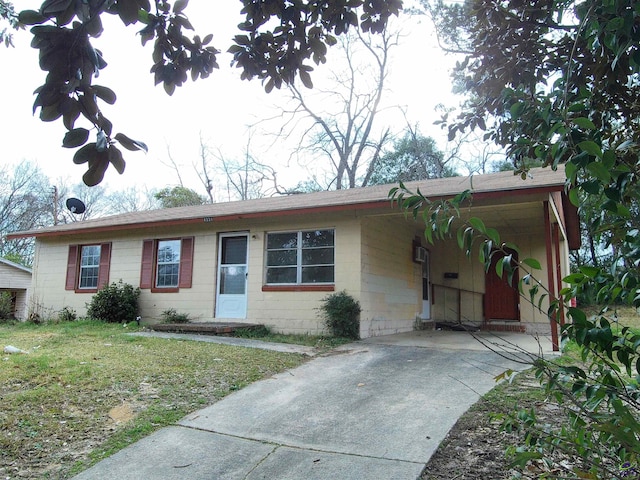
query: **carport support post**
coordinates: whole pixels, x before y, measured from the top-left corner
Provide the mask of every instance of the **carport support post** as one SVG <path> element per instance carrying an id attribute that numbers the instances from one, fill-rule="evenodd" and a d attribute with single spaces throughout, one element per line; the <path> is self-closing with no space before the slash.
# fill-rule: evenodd
<path id="1" fill-rule="evenodd" d="M 560 251 L 560 227 L 558 223 L 553 223 L 553 241 L 555 249 L 555 257 L 556 277 L 558 296 L 562 290 L 562 273 Z M 564 304 L 560 301 L 559 310 L 559 322 L 562 327 L 565 323 Z"/>
<path id="2" fill-rule="evenodd" d="M 546 254 L 547 271 L 548 279 L 549 298 L 550 302 L 556 300 L 555 284 L 554 277 L 553 250 L 553 237 L 551 225 L 549 204 L 548 200 L 543 202 L 544 222 L 545 232 Z M 555 311 L 550 317 L 550 321 L 552 341 L 553 351 L 559 351 L 558 332 L 557 315 Z"/>

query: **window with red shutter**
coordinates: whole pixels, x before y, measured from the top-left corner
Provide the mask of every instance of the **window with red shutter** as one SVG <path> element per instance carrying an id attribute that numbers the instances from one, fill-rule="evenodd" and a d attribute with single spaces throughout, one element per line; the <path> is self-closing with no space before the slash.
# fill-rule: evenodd
<path id="1" fill-rule="evenodd" d="M 73 290 L 77 293 L 94 293 L 99 289 L 108 284 L 110 271 L 111 243 L 105 243 L 94 245 L 69 245 L 68 256 L 65 285 L 65 290 Z"/>
<path id="2" fill-rule="evenodd" d="M 69 245 L 68 257 L 65 287 L 66 290 L 75 290 L 77 285 L 78 263 L 78 245 Z"/>
<path id="3" fill-rule="evenodd" d="M 140 289 L 149 289 L 153 292 L 171 293 L 179 291 L 179 288 L 192 288 L 194 244 L 194 237 L 186 237 L 179 239 L 164 239 L 144 240 L 141 263 Z M 177 265 L 178 280 L 175 284 L 173 267 L 174 258 Z M 171 246 L 177 241 L 181 243 L 175 249 Z M 162 246 L 162 255 L 159 255 L 159 250 Z M 179 252 L 179 259 L 173 254 Z"/>

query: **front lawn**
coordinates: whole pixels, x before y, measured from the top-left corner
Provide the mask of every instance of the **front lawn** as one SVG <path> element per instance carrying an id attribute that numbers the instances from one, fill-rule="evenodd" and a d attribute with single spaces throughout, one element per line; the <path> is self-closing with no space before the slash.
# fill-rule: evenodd
<path id="1" fill-rule="evenodd" d="M 210 404 L 255 381 L 301 364 L 305 356 L 198 342 L 126 336 L 137 327 L 81 321 L 76 322 L 39 326 L 25 324 L 0 326 L 0 349 L 10 344 L 25 351 L 29 354 L 2 354 L 0 372 L 0 477 L 5 478 L 67 478 L 158 429 L 175 422 L 186 414 Z"/>

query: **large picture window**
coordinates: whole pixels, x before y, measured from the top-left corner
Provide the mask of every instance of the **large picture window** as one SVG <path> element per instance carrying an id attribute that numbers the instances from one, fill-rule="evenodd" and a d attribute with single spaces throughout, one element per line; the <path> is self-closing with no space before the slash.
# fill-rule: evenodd
<path id="1" fill-rule="evenodd" d="M 140 284 L 140 289 L 150 289 L 157 292 L 177 292 L 181 288 L 191 288 L 192 280 L 194 237 L 185 237 L 184 238 L 170 239 L 144 240 L 143 245 Z"/>
<path id="2" fill-rule="evenodd" d="M 295 285 L 318 284 L 334 284 L 334 229 L 324 229 L 322 230 L 308 230 L 293 232 L 276 232 L 267 234 L 266 257 L 266 285 Z"/>
<path id="3" fill-rule="evenodd" d="M 93 293 L 109 283 L 111 248 L 111 243 L 101 243 L 103 244 L 83 245 L 69 245 L 66 277 L 65 286 L 65 290 L 73 290 L 79 293 Z"/>

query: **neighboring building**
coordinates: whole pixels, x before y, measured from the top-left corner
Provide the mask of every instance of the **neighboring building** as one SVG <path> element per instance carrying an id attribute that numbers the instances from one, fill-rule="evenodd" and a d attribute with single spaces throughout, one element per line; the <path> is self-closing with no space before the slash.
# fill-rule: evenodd
<path id="1" fill-rule="evenodd" d="M 361 337 L 409 331 L 425 321 L 463 321 L 491 329 L 549 333 L 551 324 L 544 314 L 493 273 L 486 275 L 476 258 L 468 259 L 458 247 L 456 236 L 429 246 L 424 237 L 424 224 L 404 214 L 388 200 L 390 185 L 131 213 L 12 234 L 9 238 L 36 237 L 33 290 L 42 304 L 57 311 L 68 305 L 82 315 L 92 295 L 104 284 L 120 280 L 142 288 L 140 300 L 143 322 L 158 322 L 163 311 L 172 308 L 202 322 L 238 320 L 265 324 L 281 332 L 320 333 L 324 328 L 317 311 L 323 297 L 332 292 L 345 290 L 361 302 Z M 567 201 L 564 170 L 535 169 L 525 181 L 509 172 L 406 183 L 408 188 L 419 190 L 431 199 L 449 198 L 465 189 L 473 190 L 473 200 L 461 214 L 481 218 L 487 226 L 498 229 L 503 240 L 518 245 L 523 257 L 536 257 L 542 265 L 538 280 L 553 293 L 562 285 L 560 279 L 569 272 L 569 250 L 578 248 L 580 239 L 576 208 Z"/>
<path id="2" fill-rule="evenodd" d="M 9 292 L 11 296 L 13 314 L 15 318 L 23 320 L 27 318 L 28 314 L 28 302 L 30 297 L 30 293 L 32 280 L 32 269 L 0 257 L 0 292 Z"/>

